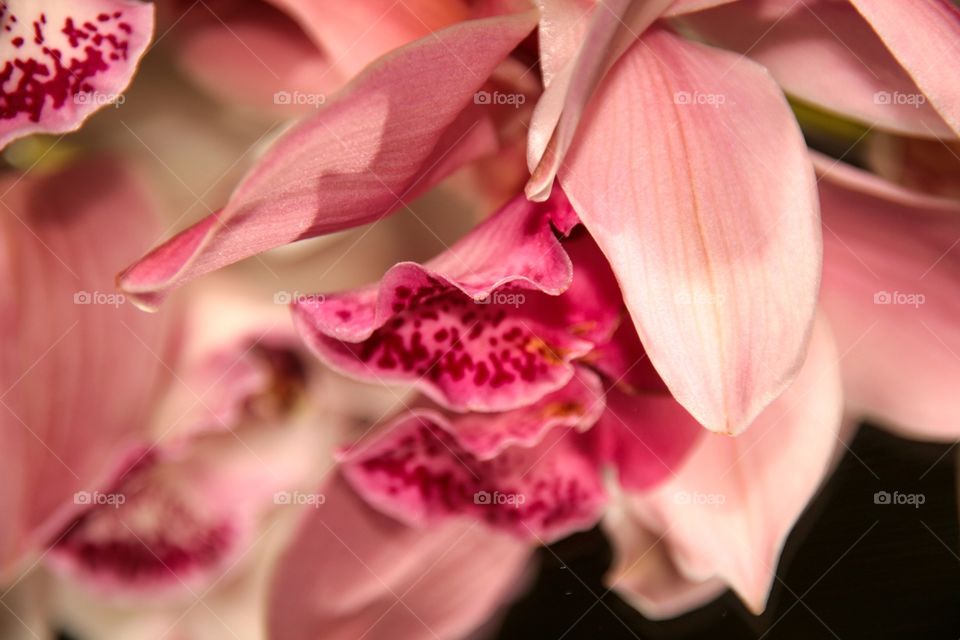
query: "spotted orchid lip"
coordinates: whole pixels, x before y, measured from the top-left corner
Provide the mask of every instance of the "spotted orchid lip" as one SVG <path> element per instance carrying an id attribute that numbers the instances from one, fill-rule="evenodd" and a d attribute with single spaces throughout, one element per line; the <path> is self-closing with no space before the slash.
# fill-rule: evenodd
<path id="1" fill-rule="evenodd" d="M 449 518 L 468 516 L 524 539 L 552 541 L 595 524 L 607 499 L 600 472 L 600 460 L 589 454 L 591 439 L 585 434 L 567 433 L 568 427 L 588 428 L 603 407 L 602 398 L 593 397 L 590 406 L 579 406 L 562 419 L 549 413 L 550 402 L 528 409 L 507 412 L 494 418 L 501 428 L 512 422 L 530 422 L 539 416 L 535 434 L 526 434 L 525 445 L 506 435 L 495 453 L 473 428 L 474 414 L 448 416 L 436 411 L 416 410 L 400 415 L 377 436 L 350 449 L 342 456 L 341 467 L 345 478 L 364 499 L 381 511 L 415 527 L 433 526 Z M 557 395 L 556 401 L 582 402 L 579 386 L 587 383 L 579 380 Z"/>
<path id="2" fill-rule="evenodd" d="M 144 54 L 152 36 L 154 19 L 154 5 L 130 0 L 99 0 L 81 3 L 52 0 L 9 0 L 0 6 L 0 148 L 16 138 L 35 133 L 65 133 L 77 129 L 88 116 L 104 106 L 123 102 L 122 93 L 130 82 L 140 57 Z"/>
<path id="3" fill-rule="evenodd" d="M 88 506 L 59 538 L 48 554 L 48 564 L 58 571 L 92 586 L 105 594 L 128 595 L 174 592 L 223 566 L 237 543 L 240 533 L 237 521 L 227 512 L 209 509 L 193 498 L 187 482 L 177 477 L 176 462 L 154 452 L 142 457 L 116 481 L 111 489 L 84 493 L 82 502 Z"/>
<path id="4" fill-rule="evenodd" d="M 445 408 L 463 411 L 505 411 L 527 405 L 565 386 L 574 376 L 573 362 L 594 349 L 595 342 L 608 339 L 619 319 L 621 304 L 615 280 L 588 236 L 570 240 L 570 255 L 557 235 L 570 235 L 578 220 L 559 188 L 547 203 L 530 203 L 520 195 L 444 253 L 422 265 L 405 261 L 392 267 L 377 286 L 295 302 L 294 315 L 302 336 L 322 360 L 345 374 L 367 380 L 411 382 Z"/>

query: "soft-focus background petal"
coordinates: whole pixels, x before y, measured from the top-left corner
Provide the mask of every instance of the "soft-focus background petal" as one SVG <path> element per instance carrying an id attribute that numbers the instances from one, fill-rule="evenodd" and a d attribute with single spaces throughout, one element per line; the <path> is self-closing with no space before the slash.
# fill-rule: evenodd
<path id="1" fill-rule="evenodd" d="M 323 490 L 327 501 L 319 508 L 308 513 L 292 543 L 280 560 L 270 599 L 269 635 L 276 640 L 310 640 L 320 637 L 331 640 L 352 640 L 361 636 L 370 640 L 462 638 L 486 622 L 521 588 L 531 550 L 527 544 L 473 522 L 453 521 L 423 530 L 411 528 L 371 509 L 338 477 L 331 480 Z"/>
<path id="2" fill-rule="evenodd" d="M 0 507 L 5 524 L 0 530 L 0 556 L 4 573 L 59 531 L 80 506 L 74 503 L 74 492 L 99 490 L 119 470 L 131 448 L 148 431 L 151 404 L 167 378 L 166 362 L 172 360 L 170 316 L 176 309 L 155 317 L 146 316 L 114 292 L 113 273 L 158 234 L 152 200 L 136 177 L 114 160 L 89 159 L 55 174 L 3 177 L 2 243 L 2 371 L 0 448 L 4 453 Z"/>
<path id="3" fill-rule="evenodd" d="M 910 438 L 951 440 L 960 437 L 956 391 L 960 382 L 960 332 L 956 320 L 960 312 L 960 249 L 960 202 L 910 191 L 842 163 L 818 155 L 817 159 L 824 226 L 824 274 L 821 300 L 844 356 L 842 363 L 846 398 L 851 411 L 880 421 Z"/>

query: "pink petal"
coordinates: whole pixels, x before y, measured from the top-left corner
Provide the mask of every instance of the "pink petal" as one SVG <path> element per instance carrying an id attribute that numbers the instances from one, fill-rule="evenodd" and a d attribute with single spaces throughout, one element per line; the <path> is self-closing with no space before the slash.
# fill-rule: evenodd
<path id="1" fill-rule="evenodd" d="M 367 0 L 348 3 L 326 2 L 305 3 L 282 0 L 247 2 L 236 0 L 215 5 L 185 5 L 179 15 L 170 16 L 177 28 L 170 34 L 177 39 L 176 51 L 180 64 L 194 80 L 227 102 L 250 106 L 287 116 L 314 112 L 333 93 L 371 62 L 394 49 L 467 17 L 467 12 L 458 2 L 442 3 L 431 1 L 397 3 L 389 7 Z"/>
<path id="2" fill-rule="evenodd" d="M 5 524 L 0 530 L 0 574 L 6 575 L 25 555 L 43 545 L 60 530 L 78 508 L 73 501 L 74 492 L 103 488 L 147 432 L 151 405 L 168 378 L 162 362 L 173 357 L 172 310 L 159 317 L 147 317 L 114 293 L 113 272 L 159 232 L 152 202 L 139 183 L 115 161 L 89 159 L 83 164 L 45 175 L 9 176 L 0 181 L 3 204 L 0 220 L 0 262 L 3 347 L 0 353 L 0 448 L 6 457 L 0 477 L 0 513 Z"/>
<path id="3" fill-rule="evenodd" d="M 608 511 L 604 521 L 604 528 L 612 543 L 614 557 L 613 564 L 605 579 L 607 586 L 648 618 L 657 619 L 672 618 L 704 605 L 720 596 L 726 588 L 722 581 L 715 578 L 699 581 L 687 578 L 673 560 L 666 536 L 669 531 L 657 531 L 644 519 L 642 510 L 635 512 L 634 503 L 642 499 L 634 495 L 626 494 L 619 497 Z"/>
<path id="4" fill-rule="evenodd" d="M 850 410 L 888 424 L 909 437 L 955 440 L 960 437 L 956 391 L 960 378 L 960 334 L 956 322 L 960 309 L 957 288 L 960 284 L 960 205 L 956 201 L 926 196 L 897 186 L 852 167 L 819 156 L 815 159 L 821 176 L 820 190 L 824 224 L 824 273 L 821 302 L 831 322 L 841 351 L 845 391 Z"/>
<path id="5" fill-rule="evenodd" d="M 146 306 L 156 306 L 175 285 L 278 245 L 369 222 L 386 215 L 407 198 L 431 186 L 421 181 L 458 141 L 469 136 L 476 124 L 458 121 L 458 117 L 499 62 L 529 33 L 536 16 L 530 12 L 461 23 L 411 44 L 380 60 L 339 94 L 318 113 L 284 136 L 240 184 L 224 209 L 178 235 L 120 275 L 120 285 Z"/>
<path id="6" fill-rule="evenodd" d="M 226 7 L 202 5 L 186 5 L 187 16 L 176 16 L 175 26 L 168 37 L 175 38 L 174 49 L 178 64 L 193 81 L 227 104 L 249 106 L 282 116 L 314 113 L 319 106 L 348 79 L 331 67 L 331 62 L 291 17 L 261 1 L 232 3 Z"/>
<path id="7" fill-rule="evenodd" d="M 401 2 L 385 4 L 376 0 L 302 2 L 298 0 L 268 0 L 297 20 L 319 49 L 326 53 L 342 76 L 349 78 L 362 71 L 369 62 L 419 38 L 432 36 L 434 32 L 468 18 L 468 9 L 461 0 L 405 0 Z"/>
<path id="8" fill-rule="evenodd" d="M 436 411 L 418 410 L 405 414 L 383 429 L 379 436 L 351 447 L 343 461 L 343 472 L 350 484 L 373 506 L 416 527 L 432 526 L 455 516 L 467 515 L 524 538 L 554 540 L 597 523 L 606 498 L 597 464 L 587 453 L 581 439 L 563 429 L 552 429 L 543 435 L 543 425 L 536 428 L 542 435 L 534 446 L 510 446 L 491 458 L 479 458 L 459 441 L 461 428 L 474 447 L 476 423 L 486 417 L 495 422 L 487 428 L 489 432 L 513 422 L 526 423 L 537 408 L 496 416 L 469 415 L 464 418 L 449 418 Z M 589 407 L 557 407 L 570 414 L 565 420 L 552 422 L 555 427 L 563 423 L 589 426 L 588 420 L 596 419 L 597 407 L 602 408 L 602 397 L 595 397 Z"/>
<path id="9" fill-rule="evenodd" d="M 937 102 L 932 95 L 924 97 L 925 89 L 916 85 L 922 77 L 932 92 L 949 92 L 953 76 L 936 70 L 944 68 L 940 62 L 956 40 L 956 19 L 946 7 L 950 3 L 934 0 L 905 4 L 883 0 L 863 4 L 863 12 L 879 10 L 876 19 L 888 21 L 896 14 L 893 30 L 885 43 L 855 9 L 856 2 L 825 0 L 747 0 L 685 17 L 685 22 L 713 43 L 747 54 L 765 66 L 789 94 L 839 114 L 906 135 L 952 137 L 953 133 L 934 108 Z M 909 59 L 922 70 L 918 74 L 900 65 Z M 942 100 L 948 105 L 949 93 L 943 93 Z M 926 58 L 925 47 L 929 47 L 931 58 Z M 899 61 L 895 56 L 908 56 Z"/>
<path id="10" fill-rule="evenodd" d="M 664 10 L 673 0 L 655 0 L 635 4 L 628 0 L 608 0 L 597 4 L 591 12 L 588 25 L 576 53 L 563 68 L 554 74 L 538 104 L 531 123 L 528 145 L 528 164 L 532 175 L 525 192 L 533 200 L 544 200 L 549 194 L 555 177 L 572 142 L 584 110 L 603 76 L 622 53 Z M 574 28 L 568 28 L 558 33 L 540 30 L 540 38 L 557 37 L 566 42 Z M 579 9 L 567 8 L 564 13 L 579 12 Z M 542 44 L 542 48 L 549 50 L 550 45 Z"/>
<path id="11" fill-rule="evenodd" d="M 603 436 L 606 449 L 604 458 L 616 467 L 620 486 L 629 491 L 643 491 L 673 476 L 704 432 L 697 422 L 668 394 L 647 393 L 633 394 L 612 388 L 606 395 L 607 409 L 596 428 Z"/>
<path id="12" fill-rule="evenodd" d="M 705 434 L 677 473 L 647 494 L 636 496 L 634 507 L 655 531 L 665 531 L 663 541 L 685 579 L 701 582 L 717 577 L 732 587 L 755 613 L 763 611 L 784 540 L 824 477 L 838 443 L 842 409 L 838 356 L 825 318 L 817 320 L 807 360 L 792 386 L 762 413 L 748 431 L 735 439 L 716 434 Z"/>
<path id="13" fill-rule="evenodd" d="M 456 410 L 506 410 L 526 405 L 566 384 L 574 374 L 571 361 L 591 350 L 590 333 L 602 333 L 613 320 L 604 316 L 607 305 L 581 311 L 580 300 L 554 297 L 569 287 L 573 273 L 570 260 L 554 235 L 552 222 L 568 232 L 572 223 L 569 204 L 559 193 L 549 204 L 536 206 L 518 197 L 440 256 L 426 264 L 400 263 L 389 270 L 377 287 L 295 303 L 295 319 L 306 341 L 326 363 L 352 376 L 377 381 L 411 381 L 438 402 Z M 590 273 L 584 272 L 585 290 L 589 290 Z"/>
<path id="14" fill-rule="evenodd" d="M 295 491 L 296 486 L 315 483 L 316 451 L 320 436 L 315 426 L 278 430 L 272 425 L 245 429 L 238 435 L 220 432 L 196 435 L 179 448 L 153 447 L 137 458 L 134 465 L 111 486 L 87 495 L 86 506 L 74 522 L 66 527 L 44 560 L 52 568 L 106 597 L 123 599 L 173 597 L 204 592 L 238 566 L 259 541 L 262 518 L 279 504 L 292 501 L 293 494 L 305 504 L 320 505 L 323 496 Z"/>
<path id="15" fill-rule="evenodd" d="M 321 637 L 330 640 L 391 640 L 395 638 L 462 638 L 485 622 L 519 589 L 531 551 L 530 546 L 471 522 L 453 521 L 423 530 L 410 528 L 370 508 L 338 477 L 323 490 L 327 500 L 322 508 L 307 513 L 295 538 L 280 559 L 270 596 L 269 636 L 278 640 L 305 640 Z"/>
<path id="16" fill-rule="evenodd" d="M 528 448 L 536 446 L 551 429 L 562 427 L 575 428 L 581 431 L 591 428 L 604 412 L 604 390 L 597 376 L 584 368 L 579 368 L 569 384 L 557 391 L 545 396 L 535 403 L 513 411 L 489 414 L 465 414 L 456 418 L 448 427 L 456 437 L 458 445 L 480 460 L 492 460 L 510 446 L 516 446 Z"/>
<path id="17" fill-rule="evenodd" d="M 960 37 L 960 10 L 949 0 L 930 0 L 909 4 L 885 2 L 881 0 L 850 0 L 913 80 L 956 136 L 960 136 L 960 82 L 956 74 L 944 67 L 943 62 L 957 56 Z M 940 132 L 928 131 L 929 134 L 941 135 Z"/>
<path id="18" fill-rule="evenodd" d="M 0 148 L 17 138 L 34 133 L 65 133 L 76 130 L 89 115 L 118 98 L 128 85 L 152 37 L 154 18 L 153 4 L 129 0 L 93 0 L 81 3 L 58 0 L 6 0 L 0 9 Z"/>
<path id="19" fill-rule="evenodd" d="M 293 335 L 269 335 L 265 332 L 251 332 L 229 344 L 205 352 L 194 361 L 182 364 L 178 369 L 177 380 L 154 413 L 154 421 L 167 441 L 190 440 L 199 434 L 234 430 L 251 420 L 277 421 L 286 417 L 286 413 L 304 390 L 307 374 L 299 358 Z M 223 322 L 223 318 L 209 313 L 204 320 Z M 222 331 L 227 328 L 219 323 L 218 329 Z"/>
<path id="20" fill-rule="evenodd" d="M 709 430 L 737 434 L 787 386 L 799 368 L 814 308 L 820 268 L 819 225 L 812 172 L 802 138 L 790 110 L 779 90 L 760 67 L 742 57 L 687 42 L 655 26 L 619 60 L 596 95 L 560 178 L 577 212 L 612 264 L 645 350 L 674 396 Z"/>

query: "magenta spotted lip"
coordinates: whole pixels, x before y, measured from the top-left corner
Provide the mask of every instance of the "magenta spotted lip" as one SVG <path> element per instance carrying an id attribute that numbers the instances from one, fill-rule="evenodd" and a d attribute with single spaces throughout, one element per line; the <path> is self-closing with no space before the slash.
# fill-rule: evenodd
<path id="1" fill-rule="evenodd" d="M 37 4 L 11 0 L 0 7 L 0 147 L 16 138 L 36 132 L 63 133 L 76 129 L 87 116 L 106 104 L 117 102 L 131 77 L 152 36 L 154 5 L 128 0 L 100 0 L 84 3 L 44 2 Z"/>

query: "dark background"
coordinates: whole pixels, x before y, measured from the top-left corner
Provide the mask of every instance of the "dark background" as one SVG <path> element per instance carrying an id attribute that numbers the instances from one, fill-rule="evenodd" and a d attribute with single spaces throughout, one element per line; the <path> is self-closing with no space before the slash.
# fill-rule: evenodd
<path id="1" fill-rule="evenodd" d="M 751 616 L 731 592 L 705 607 L 674 620 L 652 622 L 603 587 L 602 577 L 611 560 L 610 549 L 599 529 L 576 535 L 539 551 L 540 570 L 532 590 L 509 610 L 497 637 L 503 640 L 701 640 L 831 640 L 957 640 L 960 636 L 960 554 L 957 505 L 956 449 L 951 445 L 925 444 L 901 439 L 866 425 L 858 433 L 845 456 L 793 530 L 780 562 L 768 609 L 762 617 Z M 875 491 L 925 494 L 926 502 L 921 506 L 873 504 Z"/>

